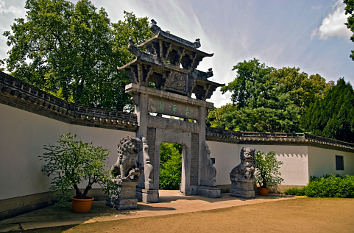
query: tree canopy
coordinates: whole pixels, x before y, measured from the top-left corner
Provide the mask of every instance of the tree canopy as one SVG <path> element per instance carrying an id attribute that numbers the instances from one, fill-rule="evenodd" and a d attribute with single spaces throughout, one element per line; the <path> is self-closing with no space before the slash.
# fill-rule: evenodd
<path id="1" fill-rule="evenodd" d="M 342 78 L 337 81 L 337 84 L 330 89 L 328 93 L 323 99 L 319 99 L 312 103 L 301 119 L 301 127 L 314 134 L 321 136 L 333 138 L 350 142 L 354 142 L 354 96 L 353 89 L 350 83 L 345 83 L 344 79 Z"/>
<path id="2" fill-rule="evenodd" d="M 5 60 L 7 69 L 16 77 L 68 101 L 87 106 L 121 110 L 129 102 L 129 98 L 124 91 L 124 87 L 129 81 L 126 75 L 117 71 L 117 67 L 128 62 L 133 58 L 127 49 L 129 39 L 132 39 L 135 43 L 139 43 L 151 37 L 152 33 L 149 28 L 147 18 L 138 18 L 132 13 L 125 12 L 124 19 L 112 24 L 104 8 L 98 9 L 88 0 L 80 0 L 75 4 L 66 0 L 27 0 L 25 5 L 26 11 L 26 17 L 16 19 L 10 30 L 3 33 L 7 38 L 7 44 L 11 47 L 8 53 L 9 57 Z"/>
<path id="3" fill-rule="evenodd" d="M 352 34 L 351 39 L 354 43 L 354 0 L 345 0 L 343 1 L 346 5 L 345 10 L 345 14 L 346 14 L 350 15 L 348 16 L 346 25 L 351 32 L 353 32 L 353 36 Z M 352 50 L 351 53 L 350 57 L 354 60 L 354 50 Z"/>
<path id="4" fill-rule="evenodd" d="M 233 69 L 236 73 L 235 79 L 221 89 L 223 93 L 228 91 L 232 93 L 231 97 L 232 103 L 213 110 L 209 112 L 208 119 L 209 124 L 213 127 L 231 130 L 270 132 L 300 132 L 299 121 L 301 116 L 314 99 L 323 97 L 333 83 L 326 83 L 325 79 L 317 74 L 311 75 L 301 72 L 299 68 L 286 67 L 279 69 L 260 63 L 256 58 L 252 60 L 239 62 Z"/>

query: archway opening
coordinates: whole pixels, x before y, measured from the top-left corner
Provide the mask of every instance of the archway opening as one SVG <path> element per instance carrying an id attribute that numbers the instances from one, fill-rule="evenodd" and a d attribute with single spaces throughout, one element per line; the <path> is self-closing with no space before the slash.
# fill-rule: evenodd
<path id="1" fill-rule="evenodd" d="M 180 186 L 182 181 L 182 154 L 183 146 L 180 144 L 163 142 L 160 146 L 160 160 L 159 183 L 159 190 L 180 190 Z"/>

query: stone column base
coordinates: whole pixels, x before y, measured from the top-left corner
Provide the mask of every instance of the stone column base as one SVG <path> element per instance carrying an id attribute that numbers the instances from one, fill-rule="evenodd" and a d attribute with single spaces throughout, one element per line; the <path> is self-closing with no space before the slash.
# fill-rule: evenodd
<path id="1" fill-rule="evenodd" d="M 232 182 L 232 185 L 230 191 L 230 195 L 233 196 L 245 198 L 254 198 L 255 196 L 254 180 L 250 180 L 248 181 L 238 181 Z"/>
<path id="2" fill-rule="evenodd" d="M 198 186 L 194 185 L 191 185 L 190 187 L 190 191 L 189 189 L 190 193 L 185 195 L 198 195 Z"/>
<path id="3" fill-rule="evenodd" d="M 199 195 L 211 198 L 216 198 L 221 197 L 221 189 L 217 188 L 218 187 L 202 186 L 198 186 L 198 195 Z"/>
<path id="4" fill-rule="evenodd" d="M 115 203 L 116 203 L 115 209 L 116 208 L 118 210 L 124 210 L 133 209 L 137 209 L 137 200 L 136 198 L 128 199 L 118 198 Z"/>
<path id="5" fill-rule="evenodd" d="M 142 202 L 142 189 L 144 189 L 140 187 L 136 187 L 136 197 L 139 202 Z"/>
<path id="6" fill-rule="evenodd" d="M 142 189 L 141 192 L 142 198 L 142 202 L 147 203 L 155 203 L 159 201 L 159 190 L 146 189 Z"/>

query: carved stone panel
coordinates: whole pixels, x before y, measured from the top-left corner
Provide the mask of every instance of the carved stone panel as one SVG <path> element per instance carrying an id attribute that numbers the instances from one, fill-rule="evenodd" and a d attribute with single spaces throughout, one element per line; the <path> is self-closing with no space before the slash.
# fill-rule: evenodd
<path id="1" fill-rule="evenodd" d="M 166 81 L 165 86 L 165 90 L 179 93 L 184 94 L 188 93 L 187 92 L 187 80 L 188 76 L 185 74 L 177 72 L 171 72 L 169 76 Z"/>
<path id="2" fill-rule="evenodd" d="M 199 161 L 199 134 L 195 133 L 192 133 L 191 142 L 191 166 L 190 170 L 191 170 L 190 180 L 190 184 L 193 185 L 198 185 Z"/>
<path id="3" fill-rule="evenodd" d="M 154 113 L 159 113 L 167 115 L 179 117 L 183 118 L 194 119 L 196 120 L 199 119 L 199 112 L 198 107 L 192 105 L 180 103 L 173 101 L 161 98 L 155 97 L 150 97 L 149 100 L 148 107 L 148 111 Z"/>

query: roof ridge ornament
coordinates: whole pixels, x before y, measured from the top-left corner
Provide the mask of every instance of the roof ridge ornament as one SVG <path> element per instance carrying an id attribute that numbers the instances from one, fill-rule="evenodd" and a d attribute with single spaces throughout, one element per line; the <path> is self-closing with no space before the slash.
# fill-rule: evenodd
<path id="1" fill-rule="evenodd" d="M 142 53 L 134 44 L 134 42 L 130 37 L 129 39 L 128 50 L 136 56 L 140 57 Z"/>
<path id="2" fill-rule="evenodd" d="M 212 68 L 209 68 L 207 72 L 207 76 L 208 78 L 213 76 L 213 72 Z"/>
<path id="3" fill-rule="evenodd" d="M 193 44 L 194 44 L 194 48 L 198 48 L 201 47 L 200 39 L 198 37 Z"/>
<path id="4" fill-rule="evenodd" d="M 157 22 L 153 19 L 151 19 L 151 21 L 149 25 L 150 29 L 154 32 L 153 33 L 157 34 L 161 31 L 162 31 L 160 27 L 158 25 L 157 27 Z"/>

